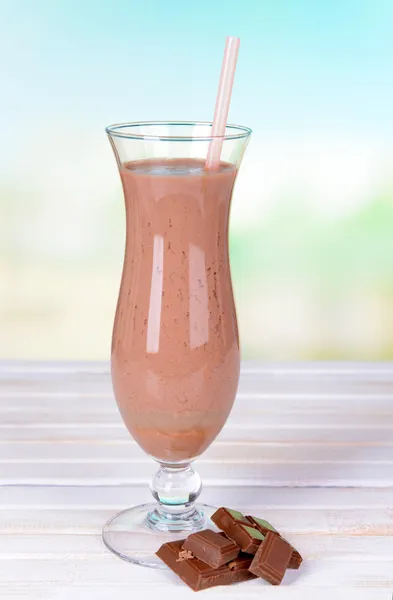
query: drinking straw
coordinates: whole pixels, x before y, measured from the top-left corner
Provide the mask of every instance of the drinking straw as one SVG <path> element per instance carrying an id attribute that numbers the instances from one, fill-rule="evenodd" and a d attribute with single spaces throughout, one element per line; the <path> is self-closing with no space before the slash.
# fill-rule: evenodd
<path id="1" fill-rule="evenodd" d="M 210 141 L 206 163 L 206 169 L 215 169 L 219 167 L 223 140 L 225 134 L 229 110 L 232 91 L 238 54 L 240 42 L 240 38 L 228 36 L 226 42 L 216 102 L 212 128 L 212 140 Z"/>

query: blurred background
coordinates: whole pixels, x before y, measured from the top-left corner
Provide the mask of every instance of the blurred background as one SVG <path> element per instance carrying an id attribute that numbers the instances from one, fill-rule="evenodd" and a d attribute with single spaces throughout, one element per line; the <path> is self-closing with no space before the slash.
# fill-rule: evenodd
<path id="1" fill-rule="evenodd" d="M 211 120 L 226 34 L 241 36 L 241 48 L 229 121 L 251 126 L 254 132 L 236 187 L 231 222 L 231 259 L 244 358 L 357 360 L 393 359 L 393 35 L 393 2 L 389 0 L 252 0 L 233 1 L 123 0 L 0 0 L 0 123 L 0 358 L 105 359 L 109 356 L 111 331 L 121 273 L 124 241 L 124 211 L 119 176 L 103 127 L 112 122 L 152 119 Z"/>

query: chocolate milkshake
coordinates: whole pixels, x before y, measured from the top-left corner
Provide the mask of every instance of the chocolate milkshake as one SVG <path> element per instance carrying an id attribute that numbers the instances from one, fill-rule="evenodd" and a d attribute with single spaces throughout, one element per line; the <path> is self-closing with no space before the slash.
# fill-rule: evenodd
<path id="1" fill-rule="evenodd" d="M 185 462 L 203 452 L 222 429 L 234 402 L 239 376 L 239 343 L 228 256 L 228 225 L 231 196 L 236 173 L 236 166 L 222 162 L 217 170 L 206 171 L 204 161 L 193 159 L 152 159 L 125 163 L 120 168 L 125 198 L 127 227 L 125 260 L 112 340 L 112 376 L 116 399 L 124 422 L 137 443 L 154 458 L 170 463 Z"/>

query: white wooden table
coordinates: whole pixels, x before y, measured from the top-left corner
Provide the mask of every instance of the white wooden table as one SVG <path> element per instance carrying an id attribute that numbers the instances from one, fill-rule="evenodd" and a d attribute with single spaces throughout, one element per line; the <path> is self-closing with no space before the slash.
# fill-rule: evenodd
<path id="1" fill-rule="evenodd" d="M 256 365 L 244 364 L 237 402 L 229 420 L 218 440 L 196 464 L 205 484 L 202 500 L 217 505 L 225 504 L 267 518 L 287 536 L 306 558 L 299 572 L 288 572 L 281 587 L 274 588 L 258 580 L 226 588 L 216 588 L 200 593 L 202 597 L 244 599 L 391 600 L 393 589 L 393 364 Z M 114 513 L 133 504 L 151 500 L 147 485 L 155 466 L 129 437 L 117 412 L 111 389 L 108 365 L 96 363 L 35 363 L 1 362 L 0 375 L 0 599 L 114 600 L 195 598 L 194 593 L 169 573 L 133 566 L 108 553 L 100 539 L 102 524 Z"/>

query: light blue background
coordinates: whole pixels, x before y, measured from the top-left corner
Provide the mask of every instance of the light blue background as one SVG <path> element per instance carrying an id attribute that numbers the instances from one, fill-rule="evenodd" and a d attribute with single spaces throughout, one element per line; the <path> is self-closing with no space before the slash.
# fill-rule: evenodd
<path id="1" fill-rule="evenodd" d="M 268 359 L 393 359 L 393 75 L 393 0 L 137 0 L 0 0 L 0 284 L 0 358 L 107 358 L 123 256 L 124 218 L 119 178 L 104 127 L 113 122 L 145 120 L 211 120 L 226 35 L 240 36 L 241 44 L 229 121 L 250 126 L 254 132 L 237 182 L 232 210 L 231 260 L 244 356 Z"/>
<path id="2" fill-rule="evenodd" d="M 27 131 L 38 131 L 38 120 L 59 117 L 98 126 L 114 121 L 148 119 L 211 119 L 225 35 L 241 36 L 241 50 L 231 113 L 231 121 L 252 124 L 258 135 L 291 131 L 303 135 L 325 130 L 384 136 L 392 134 L 393 79 L 391 75 L 393 52 L 393 3 L 389 0 L 265 0 L 222 1 L 146 0 L 93 0 L 2 0 L 0 20 L 0 50 L 2 58 L 2 84 L 1 112 L 6 140 L 15 143 L 10 126 L 18 131 L 21 117 L 26 121 Z"/>

